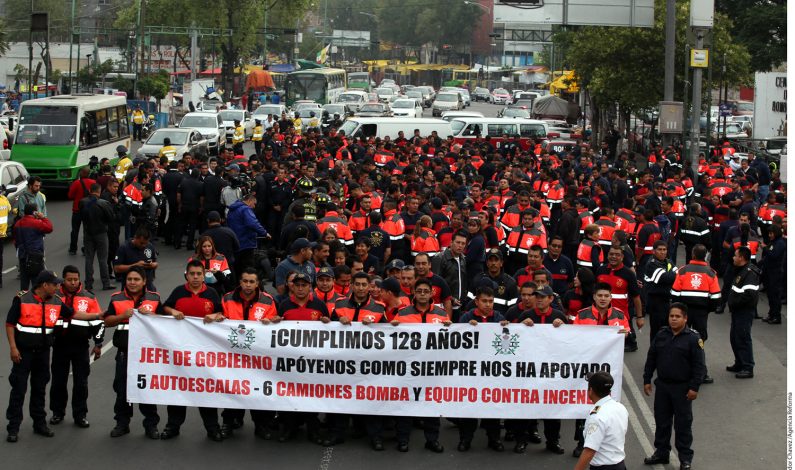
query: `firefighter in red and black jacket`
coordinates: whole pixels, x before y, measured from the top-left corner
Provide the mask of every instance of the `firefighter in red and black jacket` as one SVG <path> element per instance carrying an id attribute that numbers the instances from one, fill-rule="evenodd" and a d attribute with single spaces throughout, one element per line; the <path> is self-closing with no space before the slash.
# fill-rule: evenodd
<path id="1" fill-rule="evenodd" d="M 277 310 L 280 320 L 291 321 L 320 321 L 327 324 L 331 319 L 325 303 L 311 295 L 311 279 L 306 273 L 298 273 L 293 278 L 293 285 L 290 291 L 290 296 L 279 304 Z M 286 442 L 293 436 L 302 422 L 306 422 L 308 438 L 312 442 L 321 445 L 324 441 L 320 434 L 320 423 L 316 413 L 290 412 L 279 413 L 284 418 L 283 427 L 278 438 L 279 442 Z"/>
<path id="2" fill-rule="evenodd" d="M 612 306 L 618 309 L 626 314 L 630 328 L 630 332 L 625 343 L 625 352 L 632 352 L 638 349 L 634 326 L 629 320 L 634 312 L 638 328 L 642 328 L 645 323 L 637 277 L 633 270 L 623 264 L 624 250 L 619 246 L 612 246 L 607 253 L 607 263 L 595 271 L 597 283 L 605 283 L 611 286 Z"/>
<path id="3" fill-rule="evenodd" d="M 604 256 L 601 248 L 599 244 L 599 225 L 591 224 L 584 229 L 584 238 L 578 247 L 576 263 L 578 267 L 586 267 L 594 271 L 604 262 Z"/>
<path id="4" fill-rule="evenodd" d="M 621 328 L 618 333 L 629 334 L 630 328 L 628 317 L 624 312 L 612 306 L 611 286 L 606 283 L 600 282 L 595 285 L 593 297 L 593 303 L 590 307 L 580 310 L 574 320 L 573 324 L 578 325 L 601 325 L 618 326 Z M 583 435 L 585 420 L 576 420 L 575 433 L 575 439 L 578 443 L 573 455 L 579 456 L 582 452 L 584 445 L 584 435 Z"/>
<path id="5" fill-rule="evenodd" d="M 331 316 L 333 320 L 337 320 L 344 325 L 349 325 L 353 322 L 358 322 L 367 325 L 374 323 L 386 323 L 385 307 L 370 296 L 370 276 L 364 272 L 358 272 L 352 278 L 351 296 L 337 300 Z M 351 414 L 327 414 L 327 419 L 330 425 L 330 438 L 323 442 L 323 446 L 331 446 L 340 444 L 344 442 Z M 372 447 L 376 450 L 383 450 L 383 444 L 381 434 L 383 427 L 383 420 L 381 416 L 366 416 L 363 420 L 370 438 Z"/>
<path id="6" fill-rule="evenodd" d="M 424 276 L 414 284 L 414 299 L 412 304 L 400 310 L 390 323 L 395 326 L 405 323 L 428 323 L 441 324 L 448 326 L 452 324 L 445 310 L 432 304 L 433 285 L 430 279 Z M 424 419 L 425 448 L 436 453 L 444 453 L 444 447 L 438 442 L 440 421 L 437 417 Z M 398 451 L 407 453 L 412 423 L 412 417 L 396 417 L 396 431 L 398 443 Z"/>
<path id="7" fill-rule="evenodd" d="M 552 303 L 555 298 L 555 291 L 548 285 L 539 288 L 535 290 L 534 295 L 536 299 L 536 306 L 522 313 L 519 319 L 522 323 L 528 326 L 532 326 L 536 324 L 551 324 L 556 328 L 566 323 L 566 317 L 563 312 L 552 308 Z M 556 454 L 563 454 L 564 450 L 559 443 L 560 437 L 561 419 L 544 419 L 544 434 L 546 441 L 546 449 Z M 527 440 L 522 441 L 517 437 L 517 442 L 514 452 L 523 452 L 527 445 Z M 537 434 L 537 420 L 529 420 L 529 428 L 531 435 Z"/>
<path id="8" fill-rule="evenodd" d="M 204 281 L 205 277 L 205 267 L 201 261 L 193 259 L 187 263 L 185 275 L 187 283 L 176 287 L 163 304 L 164 313 L 172 316 L 178 320 L 182 320 L 186 317 L 202 318 L 205 323 L 224 320 L 222 303 L 217 291 L 207 286 Z M 179 435 L 181 425 L 185 422 L 187 408 L 183 406 L 169 405 L 167 409 L 168 416 L 167 423 L 161 435 L 161 439 L 169 439 Z M 199 411 L 209 439 L 218 442 L 229 436 L 222 431 L 218 421 L 217 408 L 200 407 Z"/>
<path id="9" fill-rule="evenodd" d="M 18 441 L 19 428 L 23 418 L 23 407 L 29 377 L 31 385 L 30 413 L 33 424 L 34 433 L 47 437 L 54 437 L 54 432 L 47 426 L 45 404 L 46 386 L 50 376 L 50 349 L 54 341 L 55 328 L 70 319 L 86 321 L 97 320 L 100 316 L 95 313 L 75 312 L 56 295 L 59 285 L 64 281 L 50 271 L 41 271 L 34 280 L 32 290 L 21 292 L 13 298 L 6 320 L 6 330 L 12 364 L 9 380 L 11 387 L 7 411 L 8 431 L 7 442 L 14 443 Z"/>
<path id="10" fill-rule="evenodd" d="M 672 301 L 685 303 L 688 308 L 688 315 L 687 322 L 689 327 L 699 333 L 702 341 L 706 341 L 708 337 L 707 329 L 709 312 L 715 311 L 721 298 L 721 290 L 716 272 L 706 263 L 707 248 L 703 245 L 697 244 L 692 249 L 690 262 L 678 270 L 671 291 Z M 708 384 L 714 382 L 705 369 L 705 376 L 702 382 Z M 723 281 L 731 283 L 731 277 Z"/>
<path id="11" fill-rule="evenodd" d="M 638 215 L 636 242 L 636 250 L 635 255 L 638 267 L 642 270 L 646 263 L 653 254 L 653 247 L 654 243 L 661 238 L 660 230 L 654 219 L 654 212 L 651 210 L 646 210 Z"/>
<path id="12" fill-rule="evenodd" d="M 64 304 L 76 312 L 85 312 L 99 317 L 92 320 L 69 319 L 64 321 L 63 328 L 55 333 L 56 337 L 53 347 L 52 372 L 52 383 L 50 389 L 50 409 L 54 412 L 49 424 L 60 424 L 65 417 L 68 398 L 67 386 L 70 368 L 73 372 L 72 415 L 77 426 L 86 429 L 89 425 L 87 420 L 88 378 L 90 372 L 89 347 L 89 339 L 93 337 L 94 341 L 92 352 L 96 360 L 100 357 L 104 334 L 104 326 L 100 316 L 102 310 L 93 293 L 82 288 L 78 267 L 69 265 L 64 268 L 62 273 L 64 281 L 58 294 Z"/>
<path id="13" fill-rule="evenodd" d="M 265 324 L 271 323 L 277 316 L 276 304 L 272 296 L 266 292 L 259 289 L 260 281 L 257 270 L 253 268 L 247 268 L 240 275 L 239 286 L 222 297 L 223 319 L 237 321 L 259 321 Z M 252 410 L 250 412 L 255 426 L 254 435 L 268 441 L 272 438 L 270 424 L 275 418 L 275 412 L 264 410 Z M 245 409 L 226 409 L 221 413 L 223 421 L 222 431 L 227 435 L 231 436 L 234 430 L 242 427 Z"/>
<path id="14" fill-rule="evenodd" d="M 505 450 L 500 435 L 500 419 L 481 419 L 479 427 L 477 418 L 459 418 L 458 423 L 460 441 L 458 445 L 458 451 L 464 452 L 470 450 L 475 431 L 480 427 L 486 430 L 488 441 L 488 447 L 499 452 Z M 476 328 L 479 323 L 499 323 L 503 326 L 507 326 L 508 322 L 500 312 L 494 309 L 495 292 L 489 287 L 481 287 L 476 291 L 474 302 L 475 308 L 462 314 L 457 323 L 468 323 Z"/>
<path id="15" fill-rule="evenodd" d="M 659 240 L 654 245 L 654 255 L 647 263 L 643 271 L 643 297 L 645 312 L 645 316 L 649 317 L 650 329 L 650 338 L 653 339 L 659 330 L 666 326 L 667 317 L 671 300 L 671 287 L 676 277 L 676 267 L 668 258 L 668 248 L 666 242 Z"/>
<path id="16" fill-rule="evenodd" d="M 112 294 L 108 307 L 104 314 L 105 327 L 116 327 L 113 337 L 113 344 L 117 347 L 115 375 L 113 385 L 116 396 L 114 407 L 116 425 L 111 432 L 111 437 L 120 437 L 130 432 L 129 426 L 133 413 L 133 408 L 127 399 L 127 375 L 129 322 L 134 313 L 149 314 L 161 313 L 162 309 L 160 297 L 158 293 L 145 290 L 146 282 L 146 273 L 143 267 L 133 265 L 124 275 L 124 283 L 121 291 Z M 152 439 L 159 439 L 160 435 L 157 428 L 160 419 L 155 405 L 147 404 L 139 404 L 139 409 L 144 417 L 143 425 L 145 430 L 146 436 Z"/>

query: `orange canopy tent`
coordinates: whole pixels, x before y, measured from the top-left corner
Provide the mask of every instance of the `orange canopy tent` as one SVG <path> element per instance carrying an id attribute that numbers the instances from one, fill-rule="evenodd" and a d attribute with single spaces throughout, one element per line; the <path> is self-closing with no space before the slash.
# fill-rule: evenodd
<path id="1" fill-rule="evenodd" d="M 275 89 L 275 84 L 269 72 L 265 70 L 252 70 L 247 74 L 245 90 L 260 91 L 262 92 Z"/>

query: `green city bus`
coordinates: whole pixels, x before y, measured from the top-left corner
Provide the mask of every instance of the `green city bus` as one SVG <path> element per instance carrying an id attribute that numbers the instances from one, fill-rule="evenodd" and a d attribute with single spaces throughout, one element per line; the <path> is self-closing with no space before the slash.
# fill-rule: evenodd
<path id="1" fill-rule="evenodd" d="M 348 72 L 347 85 L 348 89 L 352 89 L 361 90 L 367 92 L 371 92 L 371 86 L 370 77 L 368 72 Z"/>
<path id="2" fill-rule="evenodd" d="M 292 72 L 288 74 L 285 83 L 286 105 L 291 107 L 297 100 L 311 100 L 321 105 L 335 103 L 340 93 L 346 91 L 346 73 L 343 69 L 327 68 L 319 68 Z"/>
<path id="3" fill-rule="evenodd" d="M 21 105 L 15 141 L 11 151 L 10 160 L 22 163 L 31 175 L 39 176 L 49 188 L 65 188 L 76 179 L 80 168 L 88 165 L 91 155 L 101 159 L 105 157 L 110 158 L 113 163 L 117 161 L 115 148 L 121 144 L 130 149 L 130 136 L 126 97 L 122 96 L 83 94 L 71 94 L 24 101 Z"/>

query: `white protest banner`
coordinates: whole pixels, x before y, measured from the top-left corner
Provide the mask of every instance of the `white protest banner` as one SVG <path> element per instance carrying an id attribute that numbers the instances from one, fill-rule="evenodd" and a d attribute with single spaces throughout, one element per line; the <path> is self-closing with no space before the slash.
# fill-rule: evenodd
<path id="1" fill-rule="evenodd" d="M 457 324 L 446 328 L 439 324 L 371 325 L 310 322 L 285 322 L 275 325 L 235 321 L 205 324 L 199 319 L 183 319 L 135 314 L 129 334 L 128 399 L 132 402 L 210 407 L 407 416 L 433 416 L 487 418 L 584 418 L 592 407 L 587 396 L 586 374 L 602 370 L 610 372 L 615 380 L 613 397 L 620 400 L 624 337 L 616 327 L 535 325 L 511 324 L 504 328 L 497 324 Z"/>

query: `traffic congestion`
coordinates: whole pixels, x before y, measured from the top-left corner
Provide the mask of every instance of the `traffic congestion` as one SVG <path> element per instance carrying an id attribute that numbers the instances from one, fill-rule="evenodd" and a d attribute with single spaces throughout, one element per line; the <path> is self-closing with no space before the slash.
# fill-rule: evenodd
<path id="1" fill-rule="evenodd" d="M 211 441 L 304 441 L 323 447 L 395 452 L 461 453 L 482 451 L 530 454 L 547 468 L 624 468 L 626 424 L 646 409 L 648 431 L 638 425 L 628 466 L 678 464 L 681 469 L 718 467 L 693 450 L 706 433 L 698 424 L 701 402 L 723 400 L 713 389 L 750 390 L 764 388 L 770 372 L 756 367 L 757 334 L 772 342 L 785 339 L 787 230 L 786 147 L 775 138 L 749 141 L 751 117 L 738 102 L 693 163 L 682 142 L 664 140 L 657 132 L 658 117 L 632 114 L 627 120 L 599 124 L 570 97 L 563 98 L 542 87 L 479 86 L 477 82 L 437 86 L 319 66 L 286 74 L 283 89 L 249 90 L 245 100 L 230 100 L 210 90 L 161 125 L 144 103 L 119 95 L 73 93 L 22 101 L 5 127 L 9 153 L 0 163 L 0 231 L 7 240 L 1 281 L 9 305 L 6 326 L 10 359 L 6 442 L 39 445 L 39 436 L 83 440 L 82 429 L 104 426 L 92 446 L 122 446 L 137 436 L 168 442 L 197 429 Z M 505 328 L 610 328 L 622 337 L 623 378 L 599 369 L 584 371 L 576 395 L 592 410 L 576 419 L 505 415 L 494 417 L 384 415 L 374 403 L 369 414 L 277 408 L 210 408 L 193 404 L 187 393 L 183 406 L 130 401 L 133 328 L 141 315 L 240 324 L 278 328 L 291 324 L 383 325 L 408 331 L 421 322 L 441 328 L 495 323 Z M 264 359 L 238 350 L 242 357 L 213 352 L 199 356 L 265 370 Z M 602 439 L 616 439 L 617 447 L 604 451 Z M 435 365 L 424 365 L 430 378 L 441 375 Z M 652 412 L 640 394 L 655 395 Z M 217 393 L 235 394 L 227 383 Z M 140 453 L 151 450 L 136 440 Z"/>

